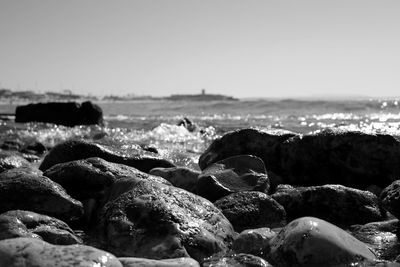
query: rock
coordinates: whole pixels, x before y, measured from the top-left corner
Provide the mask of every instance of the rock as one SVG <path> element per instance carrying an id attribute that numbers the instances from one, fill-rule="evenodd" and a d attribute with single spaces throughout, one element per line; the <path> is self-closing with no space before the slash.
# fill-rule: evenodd
<path id="1" fill-rule="evenodd" d="M 239 232 L 247 229 L 265 227 L 273 228 L 278 227 L 283 227 L 286 223 L 286 213 L 283 207 L 271 197 L 266 194 L 258 192 L 243 191 L 245 192 L 240 192 L 231 194 L 218 200 L 213 204 L 220 209 L 225 216 L 231 223 L 236 231 Z"/>
<path id="2" fill-rule="evenodd" d="M 15 267 L 61 267 L 70 266 L 91 267 L 95 266 L 104 267 L 122 267 L 121 263 L 112 255 L 104 251 L 91 247 L 83 245 L 52 245 L 42 240 L 27 238 L 14 238 L 14 239 L 0 240 L 0 266 Z"/>
<path id="3" fill-rule="evenodd" d="M 369 247 L 346 232 L 336 226 L 318 218 L 308 217 L 303 217 L 293 221 L 283 228 L 271 242 L 271 250 L 272 264 L 283 267 L 288 266 L 340 266 L 341 263 L 344 266 L 350 266 L 351 263 L 358 262 L 364 259 L 369 260 L 375 260 L 376 256 Z"/>
<path id="4" fill-rule="evenodd" d="M 350 188 L 340 185 L 322 185 L 324 186 L 300 187 L 297 188 L 284 186 L 278 186 L 277 191 L 271 196 L 279 203 L 283 206 L 286 212 L 288 220 L 306 216 L 314 216 L 330 222 L 341 225 L 362 224 L 383 219 L 379 205 L 378 198 L 371 192 Z"/>
<path id="5" fill-rule="evenodd" d="M 374 249 L 379 258 L 385 260 L 394 261 L 400 253 L 400 244 L 398 238 L 398 231 L 399 221 L 396 219 L 393 220 L 383 221 L 369 223 L 364 225 L 355 225 L 351 226 L 350 230 L 351 234 L 359 240 L 365 243 Z"/>
<path id="6" fill-rule="evenodd" d="M 226 255 L 222 257 L 216 256 L 215 256 L 208 258 L 203 262 L 202 266 L 207 267 L 228 267 L 232 266 L 239 267 L 273 267 L 273 266 L 263 259 L 259 257 L 249 254 L 239 253 L 241 254 L 236 254 Z"/>
<path id="7" fill-rule="evenodd" d="M 72 230 L 67 224 L 57 219 L 44 215 L 29 211 L 17 210 L 13 210 L 0 214 L 0 240 L 19 237 L 37 238 L 42 239 L 52 244 L 66 245 L 79 243 L 83 242 L 79 238 L 75 236 Z"/>
<path id="8" fill-rule="evenodd" d="M 280 166 L 280 146 L 287 140 L 296 134 L 287 131 L 279 130 L 274 130 L 242 129 L 227 133 L 223 136 L 215 140 L 199 158 L 199 165 L 201 169 L 204 169 L 211 164 L 232 156 L 248 154 L 256 156 L 262 159 L 267 166 L 269 171 L 270 170 L 278 174 L 282 173 Z"/>
<path id="9" fill-rule="evenodd" d="M 123 258 L 118 258 L 118 259 L 124 267 L 200 267 L 199 263 L 193 259 L 188 257 L 177 258 L 171 259 L 157 260 L 142 258 L 127 257 Z"/>
<path id="10" fill-rule="evenodd" d="M 196 191 L 197 183 L 200 172 L 184 167 L 179 167 L 163 168 L 155 168 L 150 170 L 149 174 L 162 177 L 170 182 L 173 186 L 181 188 L 193 193 L 197 192 Z"/>
<path id="11" fill-rule="evenodd" d="M 11 210 L 27 210 L 51 216 L 63 220 L 68 221 L 76 219 L 83 215 L 83 208 L 80 202 L 70 197 L 60 185 L 46 177 L 31 173 L 25 173 L 21 171 L 9 173 L 5 172 L 0 174 L 0 213 Z"/>
<path id="12" fill-rule="evenodd" d="M 98 157 L 110 162 L 122 164 L 133 167 L 139 170 L 147 173 L 152 169 L 158 167 L 174 167 L 174 165 L 165 159 L 155 157 L 139 155 L 131 156 L 122 154 L 108 147 L 94 143 L 91 143 L 84 140 L 70 140 L 54 146 L 45 157 L 40 165 L 39 169 L 43 171 L 51 167 L 56 164 L 65 162 L 94 157 Z"/>
<path id="13" fill-rule="evenodd" d="M 261 257 L 268 260 L 271 248 L 270 241 L 278 234 L 269 228 L 259 228 L 257 229 L 252 229 L 246 230 L 240 233 L 236 238 L 233 243 L 232 248 L 235 253 L 245 253 L 250 254 Z"/>
<path id="14" fill-rule="evenodd" d="M 51 123 L 68 126 L 85 125 L 99 124 L 100 126 L 103 122 L 103 112 L 99 106 L 91 103 L 89 100 L 81 104 L 74 102 L 54 102 L 31 104 L 21 106 L 17 106 L 15 116 L 15 122 L 42 122 Z"/>
<path id="15" fill-rule="evenodd" d="M 10 169 L 21 167 L 27 167 L 30 165 L 29 161 L 28 161 L 19 155 L 15 153 L 12 152 L 0 151 L 0 172 L 3 172 Z"/>
<path id="16" fill-rule="evenodd" d="M 189 132 L 193 132 L 197 129 L 197 125 L 190 120 L 186 117 L 182 118 L 177 124 L 178 126 L 182 126 L 186 128 Z"/>
<path id="17" fill-rule="evenodd" d="M 209 166 L 205 169 L 203 171 L 198 178 L 197 187 L 197 194 L 210 200 L 210 201 L 214 201 L 235 192 L 246 191 L 259 191 L 267 193 L 269 189 L 269 181 L 263 161 L 257 157 L 248 155 L 239 155 L 222 160 Z"/>
<path id="18" fill-rule="evenodd" d="M 226 250 L 236 234 L 229 222 L 213 204 L 206 200 L 182 189 L 150 181 L 136 179 L 136 184 L 132 184 L 135 179 L 129 179 L 130 188 L 124 191 L 117 187 L 122 183 L 122 188 L 126 188 L 126 180 L 120 179 L 112 187 L 110 200 L 105 207 L 102 215 L 101 232 L 105 233 L 104 240 L 108 250 L 120 257 L 140 257 L 154 259 L 158 259 L 182 257 L 191 257 L 198 261 L 215 253 Z M 113 192 L 114 188 L 120 192 L 121 196 Z"/>
<path id="19" fill-rule="evenodd" d="M 400 218 L 400 180 L 396 180 L 383 190 L 380 196 L 381 204 L 382 202 L 383 207 L 391 213 L 398 218 Z"/>

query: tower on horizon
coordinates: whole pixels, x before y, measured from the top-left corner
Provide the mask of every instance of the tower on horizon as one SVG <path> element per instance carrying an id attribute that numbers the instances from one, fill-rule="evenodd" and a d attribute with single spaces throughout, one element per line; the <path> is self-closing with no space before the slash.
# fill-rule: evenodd
<path id="1" fill-rule="evenodd" d="M 202 89 L 201 92 L 202 95 L 205 95 L 205 89 Z"/>

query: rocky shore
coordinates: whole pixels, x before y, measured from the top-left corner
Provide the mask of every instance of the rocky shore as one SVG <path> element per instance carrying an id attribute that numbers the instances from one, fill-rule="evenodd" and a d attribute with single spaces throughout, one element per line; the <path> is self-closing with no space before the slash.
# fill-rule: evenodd
<path id="1" fill-rule="evenodd" d="M 212 142 L 199 159 L 199 170 L 176 166 L 156 153 L 157 149 L 150 151 L 137 147 L 136 151 L 124 152 L 113 147 L 82 139 L 66 140 L 49 149 L 37 141 L 9 140 L 0 145 L 0 267 L 69 266 L 129 267 L 134 266 L 319 266 L 400 266 L 400 243 L 398 239 L 400 208 L 400 140 L 391 135 L 333 130 L 326 130 L 313 134 L 301 135 L 285 131 L 267 131 L 249 128 L 229 132 Z"/>

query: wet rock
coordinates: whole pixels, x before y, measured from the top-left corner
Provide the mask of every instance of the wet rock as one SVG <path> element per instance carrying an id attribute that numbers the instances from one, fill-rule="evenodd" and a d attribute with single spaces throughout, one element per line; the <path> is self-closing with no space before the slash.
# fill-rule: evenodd
<path id="1" fill-rule="evenodd" d="M 346 187 L 341 185 L 322 185 L 324 186 L 301 187 L 296 188 L 289 186 L 279 186 L 276 192 L 270 196 L 283 206 L 286 212 L 288 220 L 306 216 L 314 216 L 333 223 L 340 225 L 362 224 L 379 220 L 383 218 L 379 205 L 377 196 L 370 192 Z"/>
<path id="2" fill-rule="evenodd" d="M 13 210 L 0 214 L 0 240 L 19 237 L 38 238 L 50 243 L 53 244 L 65 245 L 81 243 L 82 241 L 78 238 L 67 224 L 57 219 L 44 215 L 29 211 L 17 210 Z"/>
<path id="3" fill-rule="evenodd" d="M 45 157 L 40 165 L 39 169 L 43 171 L 51 167 L 56 164 L 71 161 L 94 157 L 98 157 L 110 162 L 122 164 L 136 168 L 139 170 L 147 173 L 152 169 L 158 167 L 174 167 L 174 165 L 168 161 L 164 159 L 156 157 L 140 155 L 125 155 L 109 147 L 93 143 L 88 142 L 84 140 L 70 140 L 54 146 Z"/>
<path id="4" fill-rule="evenodd" d="M 269 189 L 269 181 L 263 161 L 258 157 L 247 155 L 239 155 L 222 160 L 209 166 L 205 169 L 203 171 L 198 178 L 197 187 L 197 194 L 210 200 L 210 201 L 214 201 L 235 192 L 246 191 L 259 191 L 267 193 Z"/>
<path id="5" fill-rule="evenodd" d="M 258 192 L 243 191 L 245 192 L 240 192 L 231 194 L 218 200 L 213 204 L 220 209 L 225 216 L 231 223 L 237 233 L 246 229 L 265 227 L 273 228 L 278 227 L 283 227 L 286 223 L 286 213 L 283 207 L 271 197 L 266 194 Z"/>
<path id="6" fill-rule="evenodd" d="M 191 121 L 191 120 L 186 117 L 183 117 L 182 119 L 178 121 L 177 125 L 180 126 L 182 126 L 186 128 L 189 132 L 193 132 L 197 129 L 197 125 Z"/>
<path id="7" fill-rule="evenodd" d="M 14 152 L 2 151 L 0 151 L 0 172 L 3 172 L 10 169 L 21 167 L 26 167 L 30 165 L 29 161 L 28 161 L 19 155 Z"/>
<path id="8" fill-rule="evenodd" d="M 127 257 L 125 258 L 118 258 L 118 259 L 124 267 L 200 267 L 199 263 L 195 260 L 191 258 L 187 257 L 170 259 L 158 260 L 157 260 L 142 258 Z"/>
<path id="9" fill-rule="evenodd" d="M 270 253 L 271 247 L 270 241 L 278 234 L 269 228 L 258 228 L 256 229 L 252 229 L 246 230 L 240 233 L 236 238 L 233 243 L 232 248 L 234 252 L 239 253 L 245 253 L 250 254 L 261 257 L 265 259 L 268 259 Z"/>
<path id="10" fill-rule="evenodd" d="M 54 102 L 31 104 L 21 106 L 17 106 L 15 113 L 15 122 L 42 122 L 51 123 L 68 126 L 103 124 L 103 115 L 102 110 L 99 106 L 88 101 L 81 104 L 74 102 Z"/>
<path id="11" fill-rule="evenodd" d="M 332 224 L 320 219 L 311 217 L 303 217 L 293 221 L 283 228 L 271 242 L 271 250 L 272 264 L 279 266 L 339 266 L 341 265 L 348 266 L 352 263 L 362 261 L 363 259 L 370 260 L 375 260 L 376 256 L 368 246 L 343 230 Z"/>
<path id="12" fill-rule="evenodd" d="M 173 167 L 169 168 L 155 168 L 150 170 L 149 174 L 162 177 L 170 182 L 173 186 L 181 188 L 193 193 L 197 192 L 196 191 L 197 183 L 200 172 L 184 167 Z"/>
<path id="13" fill-rule="evenodd" d="M 400 180 L 396 180 L 382 191 L 380 197 L 383 207 L 391 213 L 398 218 L 400 218 Z"/>
<path id="14" fill-rule="evenodd" d="M 236 254 L 226 255 L 222 257 L 216 256 L 211 257 L 207 259 L 203 262 L 202 266 L 207 267 L 228 267 L 232 266 L 241 267 L 274 267 L 265 260 L 259 257 L 249 254 L 239 253 L 241 254 Z"/>
<path id="15" fill-rule="evenodd" d="M 183 257 L 191 257 L 199 261 L 217 252 L 226 250 L 233 239 L 235 234 L 230 223 L 212 203 L 198 196 L 179 188 L 145 180 L 136 179 L 136 184 L 132 184 L 135 179 L 129 179 L 130 189 L 124 191 L 126 179 L 116 181 L 112 187 L 110 200 L 104 208 L 102 217 L 101 227 L 108 250 L 118 256 L 139 257 L 157 259 Z M 114 188 L 122 195 L 113 192 Z"/>
<path id="16" fill-rule="evenodd" d="M 236 131 L 230 132 L 215 140 L 199 158 L 199 165 L 201 169 L 204 169 L 211 164 L 229 157 L 237 155 L 242 155 L 247 154 L 256 156 L 262 159 L 267 166 L 268 169 L 278 174 L 281 173 L 280 160 L 280 146 L 287 140 L 296 135 L 290 132 L 279 130 L 271 131 L 273 130 L 242 129 Z"/>
<path id="17" fill-rule="evenodd" d="M 122 267 L 122 264 L 112 255 L 104 251 L 91 247 L 83 245 L 53 245 L 41 240 L 28 238 L 14 238 L 0 241 L 0 266 L 15 267 L 59 267 L 70 266 L 91 267 L 95 266 L 108 267 Z"/>
<path id="18" fill-rule="evenodd" d="M 385 260 L 394 261 L 400 253 L 400 244 L 398 238 L 398 230 L 399 222 L 397 219 L 385 221 L 374 222 L 363 225 L 354 225 L 349 229 L 352 235 L 361 241 L 365 243 L 374 249 L 379 258 Z"/>
<path id="19" fill-rule="evenodd" d="M 63 220 L 68 221 L 79 218 L 83 215 L 83 208 L 80 202 L 70 197 L 61 186 L 44 176 L 30 173 L 25 173 L 20 171 L 10 173 L 6 172 L 0 174 L 0 213 L 11 210 L 27 210 L 54 217 Z"/>

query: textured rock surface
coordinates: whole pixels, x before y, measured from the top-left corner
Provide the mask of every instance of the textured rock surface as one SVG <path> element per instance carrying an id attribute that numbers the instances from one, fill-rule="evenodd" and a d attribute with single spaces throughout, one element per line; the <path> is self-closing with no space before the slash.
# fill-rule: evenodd
<path id="1" fill-rule="evenodd" d="M 70 197 L 60 185 L 54 182 L 47 177 L 29 173 L 19 172 L 13 172 L 11 173 L 0 173 L 0 212 L 22 209 L 31 211 L 47 215 L 68 221 L 73 219 L 77 219 L 83 215 L 83 208 L 80 202 Z"/>
<path id="2" fill-rule="evenodd" d="M 98 157 L 107 161 L 127 165 L 136 168 L 141 171 L 148 172 L 152 169 L 158 167 L 174 167 L 174 165 L 165 159 L 151 156 L 137 155 L 125 155 L 115 150 L 95 143 L 91 143 L 83 140 L 70 140 L 59 144 L 52 148 L 43 160 L 39 168 L 42 171 L 46 170 L 56 164 L 65 162 L 94 157 Z"/>
<path id="3" fill-rule="evenodd" d="M 267 193 L 269 189 L 269 181 L 263 161 L 257 157 L 248 155 L 239 155 L 222 160 L 207 167 L 198 178 L 197 189 L 197 194 L 206 198 L 212 201 L 214 201 L 234 192 L 247 191 L 259 191 Z"/>
<path id="4" fill-rule="evenodd" d="M 65 267 L 69 266 L 92 267 L 122 267 L 122 264 L 112 255 L 104 251 L 91 247 L 83 245 L 70 245 L 66 246 L 58 245 L 52 245 L 42 240 L 27 238 L 14 238 L 14 239 L 0 240 L 0 266 L 15 267 Z"/>
<path id="5" fill-rule="evenodd" d="M 252 229 L 246 230 L 240 233 L 236 238 L 233 243 L 232 248 L 234 252 L 239 253 L 245 253 L 250 254 L 264 258 L 268 259 L 270 253 L 271 247 L 270 241 L 278 234 L 269 228 L 258 228 L 256 229 Z"/>
<path id="6" fill-rule="evenodd" d="M 221 257 L 217 256 L 211 257 L 205 260 L 202 265 L 205 267 L 226 267 L 230 266 L 243 267 L 274 267 L 271 265 L 265 260 L 259 257 L 249 254 L 239 253 L 241 254 L 224 255 L 226 256 Z"/>
<path id="7" fill-rule="evenodd" d="M 21 237 L 38 238 L 43 240 L 52 244 L 64 245 L 77 244 L 83 242 L 76 236 L 75 236 L 71 228 L 65 223 L 57 219 L 51 217 L 28 211 L 14 210 L 0 214 L 0 240 Z"/>
<path id="8" fill-rule="evenodd" d="M 286 223 L 286 213 L 283 207 L 271 197 L 266 194 L 259 192 L 244 191 L 244 192 L 233 193 L 216 201 L 214 205 L 222 211 L 226 218 L 230 221 L 237 232 L 240 232 L 246 229 L 266 227 L 272 228 L 279 227 L 283 227 Z"/>
<path id="9" fill-rule="evenodd" d="M 4 151 L 0 151 L 0 172 L 3 172 L 10 169 L 21 167 L 26 167 L 30 165 L 29 161 L 28 161 L 19 155 L 13 152 Z"/>
<path id="10" fill-rule="evenodd" d="M 337 266 L 341 264 L 347 266 L 354 262 L 358 262 L 364 259 L 369 260 L 375 260 L 376 256 L 368 246 L 343 230 L 325 221 L 311 217 L 302 217 L 291 222 L 280 231 L 276 237 L 271 240 L 271 250 L 272 264 L 278 266 Z"/>
<path id="11" fill-rule="evenodd" d="M 398 218 L 400 218 L 400 180 L 396 180 L 382 191 L 380 197 L 383 207 L 391 213 Z"/>
<path id="12" fill-rule="evenodd" d="M 124 192 L 119 186 L 124 180 L 117 181 L 113 186 L 122 196 L 112 191 L 110 201 L 104 208 L 103 220 L 101 224 L 108 249 L 116 255 L 157 259 L 181 257 L 189 256 L 199 261 L 217 252 L 226 250 L 228 246 L 233 239 L 235 234 L 230 223 L 216 207 L 208 201 L 184 190 L 171 186 L 144 180 L 137 180 L 136 184 L 132 184 L 133 179 L 129 180 L 131 189 Z"/>
<path id="13" fill-rule="evenodd" d="M 171 259 L 157 260 L 143 258 L 139 258 L 128 257 L 124 258 L 118 258 L 118 259 L 124 267 L 200 267 L 199 263 L 195 260 L 191 258 L 186 257 L 180 258 Z"/>
<path id="14" fill-rule="evenodd" d="M 291 220 L 299 217 L 308 216 L 314 216 L 328 221 L 340 225 L 363 224 L 368 222 L 377 221 L 383 218 L 379 207 L 378 198 L 373 193 L 346 187 L 341 185 L 322 185 L 324 186 L 301 187 L 295 188 L 288 186 L 279 186 L 276 192 L 271 196 L 285 208 L 288 220 Z"/>
<path id="15" fill-rule="evenodd" d="M 169 168 L 155 168 L 150 170 L 149 174 L 158 176 L 162 177 L 170 182 L 173 186 L 181 188 L 193 193 L 195 193 L 197 185 L 198 177 L 200 174 L 200 172 L 184 167 L 173 167 Z"/>

